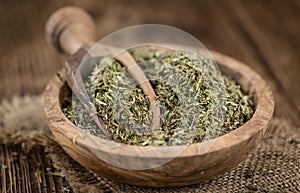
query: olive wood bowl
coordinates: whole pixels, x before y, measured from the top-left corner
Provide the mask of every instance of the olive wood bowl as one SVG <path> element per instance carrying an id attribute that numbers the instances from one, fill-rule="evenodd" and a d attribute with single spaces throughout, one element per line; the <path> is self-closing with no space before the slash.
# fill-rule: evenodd
<path id="1" fill-rule="evenodd" d="M 46 87 L 44 95 L 45 96 L 44 105 L 48 124 L 57 141 L 60 145 L 72 158 L 91 171 L 97 174 L 106 176 L 110 179 L 120 182 L 137 185 L 160 187 L 164 187 L 185 186 L 205 181 L 213 178 L 227 171 L 241 162 L 252 152 L 259 143 L 266 131 L 274 110 L 274 102 L 273 97 L 265 81 L 255 72 L 250 68 L 241 62 L 230 57 L 214 51 L 210 51 L 222 72 L 231 77 L 239 83 L 244 91 L 254 96 L 255 108 L 255 112 L 251 119 L 240 127 L 229 133 L 212 140 L 188 145 L 160 147 L 149 147 L 136 146 L 118 143 L 118 145 L 114 142 L 96 137 L 89 134 L 87 139 L 82 138 L 77 127 L 66 117 L 62 111 L 62 104 L 66 97 L 70 97 L 71 93 L 65 79 L 65 75 L 62 71 L 58 72 Z M 164 164 L 144 169 L 135 170 L 117 166 L 102 159 L 95 154 L 95 150 L 102 152 L 102 155 L 110 157 L 111 160 L 116 159 L 123 164 L 129 163 L 133 165 L 141 166 L 162 161 Z M 86 142 L 90 139 L 95 140 L 101 145 L 96 146 L 92 143 Z M 179 152 L 175 158 L 171 159 L 172 152 Z M 76 44 L 79 49 L 81 47 Z"/>
<path id="2" fill-rule="evenodd" d="M 113 180 L 130 184 L 163 187 L 170 186 L 183 186 L 198 183 L 212 178 L 223 173 L 239 163 L 246 158 L 249 153 L 257 146 L 266 131 L 274 109 L 274 101 L 271 93 L 263 79 L 247 66 L 236 60 L 222 54 L 210 51 L 224 74 L 233 78 L 241 85 L 243 90 L 254 96 L 255 104 L 255 112 L 252 118 L 240 127 L 229 133 L 217 138 L 212 146 L 204 153 L 200 153 L 200 149 L 208 143 L 207 141 L 186 146 L 182 153 L 169 162 L 161 166 L 155 168 L 144 170 L 129 170 L 116 167 L 100 159 L 92 153 L 88 144 L 79 137 L 78 129 L 64 114 L 61 107 L 63 100 L 70 95 L 70 91 L 64 79 L 64 74 L 60 72 L 49 82 L 45 91 L 45 100 L 44 105 L 49 126 L 57 141 L 66 152 L 74 159 L 87 168 L 99 175 L 104 175 Z M 127 156 L 133 163 L 135 159 L 144 159 L 145 163 L 149 159 L 158 160 L 167 158 L 168 154 L 165 154 L 166 151 L 176 151 L 173 146 L 167 147 L 156 148 L 157 154 L 145 155 L 143 153 L 134 155 L 127 155 L 126 151 L 131 148 L 138 148 L 133 146 L 122 144 L 117 152 L 119 156 Z M 109 152 L 111 148 L 110 144 L 104 142 L 100 149 Z M 137 147 L 142 151 L 150 147 Z"/>

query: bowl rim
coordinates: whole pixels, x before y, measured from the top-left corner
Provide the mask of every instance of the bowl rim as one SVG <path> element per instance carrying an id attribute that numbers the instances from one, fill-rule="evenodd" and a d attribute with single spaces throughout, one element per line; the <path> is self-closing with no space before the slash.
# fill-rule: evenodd
<path id="1" fill-rule="evenodd" d="M 123 144 L 112 141 L 110 141 L 88 134 L 90 137 L 94 138 L 107 148 L 96 149 L 109 154 L 114 154 L 119 156 L 132 157 L 141 156 L 145 158 L 157 158 L 158 156 L 150 153 L 146 153 L 143 151 L 161 151 L 160 158 L 166 159 L 170 158 L 168 152 L 172 152 L 177 151 L 182 152 L 175 158 L 180 158 L 191 157 L 223 150 L 239 144 L 248 139 L 255 134 L 259 132 L 265 133 L 274 111 L 274 101 L 273 96 L 265 81 L 254 71 L 245 64 L 233 58 L 215 51 L 209 50 L 211 54 L 221 69 L 232 73 L 236 76 L 244 79 L 245 82 L 240 82 L 236 80 L 242 87 L 249 86 L 248 92 L 251 92 L 254 96 L 256 100 L 255 112 L 249 120 L 241 126 L 230 132 L 214 139 L 198 143 L 185 145 L 167 146 L 142 146 Z M 55 132 L 60 132 L 76 144 L 89 150 L 94 147 L 88 146 L 78 134 L 78 128 L 66 117 L 62 111 L 59 100 L 61 88 L 65 83 L 64 77 L 64 73 L 61 71 L 49 82 L 45 90 L 44 97 L 44 107 L 49 126 L 55 137 Z M 213 143 L 207 151 L 201 152 L 201 148 L 205 147 L 213 142 Z M 117 146 L 111 148 L 112 143 Z M 133 150 L 131 151 L 123 151 L 126 150 Z M 236 77 L 231 78 L 236 79 Z"/>

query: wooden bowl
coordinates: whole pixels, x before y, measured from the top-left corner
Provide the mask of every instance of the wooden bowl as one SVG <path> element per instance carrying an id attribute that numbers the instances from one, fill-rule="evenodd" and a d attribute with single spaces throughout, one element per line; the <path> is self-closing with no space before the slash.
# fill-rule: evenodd
<path id="1" fill-rule="evenodd" d="M 103 175 L 113 180 L 120 182 L 137 185 L 160 187 L 181 186 L 189 185 L 201 182 L 215 177 L 225 172 L 239 163 L 246 158 L 249 153 L 257 146 L 266 131 L 274 109 L 274 103 L 272 94 L 267 86 L 265 81 L 256 73 L 244 64 L 234 59 L 217 52 L 211 51 L 211 53 L 218 64 L 222 72 L 236 80 L 241 85 L 243 90 L 254 96 L 255 104 L 255 112 L 252 118 L 240 127 L 233 131 L 217 138 L 213 141 L 207 141 L 190 145 L 182 146 L 154 147 L 143 147 L 120 144 L 112 148 L 113 142 L 90 136 L 90 139 L 96 140 L 101 145 L 95 146 L 80 137 L 78 128 L 72 123 L 68 119 L 62 112 L 62 103 L 65 97 L 70 96 L 70 90 L 67 85 L 63 73 L 58 73 L 48 84 L 45 91 L 45 99 L 44 106 L 49 126 L 57 141 L 70 156 L 85 167 L 99 175 Z M 111 159 L 116 159 L 126 165 L 126 163 L 136 163 L 138 167 L 143 164 L 158 162 L 161 163 L 167 160 L 165 164 L 153 168 L 149 168 L 142 170 L 126 169 L 118 167 L 111 163 L 104 161 L 95 155 L 95 150 L 101 152 L 103 156 L 107 156 Z M 180 152 L 174 159 L 170 159 L 171 152 Z"/>

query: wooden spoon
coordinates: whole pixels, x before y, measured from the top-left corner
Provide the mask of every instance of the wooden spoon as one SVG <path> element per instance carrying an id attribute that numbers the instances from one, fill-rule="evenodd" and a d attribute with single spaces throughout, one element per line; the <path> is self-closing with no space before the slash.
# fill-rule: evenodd
<path id="1" fill-rule="evenodd" d="M 49 18 L 46 25 L 46 37 L 49 42 L 54 45 L 56 49 L 71 56 L 65 63 L 66 78 L 69 86 L 87 110 L 96 124 L 109 139 L 112 139 L 112 133 L 107 128 L 107 127 L 101 118 L 97 115 L 95 105 L 90 100 L 86 90 L 80 73 L 76 73 L 83 58 L 88 54 L 88 50 L 95 44 L 95 25 L 91 17 L 86 12 L 79 8 L 75 7 L 64 7 L 53 13 Z M 134 59 L 128 51 L 123 51 L 114 58 L 119 61 L 127 68 L 129 73 L 136 81 L 147 97 L 148 97 L 153 115 L 151 126 L 151 130 L 156 129 L 160 123 L 160 110 L 155 104 L 155 93 L 149 81 Z M 105 50 L 113 54 L 114 52 L 122 49 L 107 46 Z"/>

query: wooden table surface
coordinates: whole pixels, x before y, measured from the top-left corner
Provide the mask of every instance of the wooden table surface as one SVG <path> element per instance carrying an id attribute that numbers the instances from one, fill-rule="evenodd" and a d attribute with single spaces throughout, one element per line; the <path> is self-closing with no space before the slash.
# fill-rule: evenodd
<path id="1" fill-rule="evenodd" d="M 273 92 L 276 104 L 275 116 L 285 119 L 296 126 L 300 126 L 300 15 L 300 0 L 266 0 L 260 1 L 246 0 L 242 1 L 228 0 L 213 1 L 209 0 L 201 1 L 179 1 L 169 0 L 161 1 L 131 0 L 127 1 L 117 0 L 86 1 L 56 0 L 41 1 L 35 0 L 26 1 L 22 0 L 10 1 L 2 0 L 0 6 L 0 81 L 0 101 L 5 98 L 9 98 L 15 95 L 38 94 L 42 92 L 50 78 L 62 67 L 63 60 L 67 57 L 57 55 L 47 44 L 44 38 L 44 25 L 48 16 L 58 8 L 67 5 L 78 5 L 85 9 L 94 17 L 97 27 L 97 38 L 100 39 L 110 33 L 127 26 L 149 23 L 158 23 L 173 26 L 185 30 L 200 40 L 207 48 L 221 52 L 240 60 L 247 64 L 261 75 L 267 81 Z M 45 169 L 49 161 L 42 153 L 42 149 L 37 148 L 35 151 L 31 152 L 32 156 L 38 155 L 45 165 L 41 170 Z M 10 152 L 19 147 L 2 145 L 0 151 Z M 34 176 L 29 175 L 28 180 L 35 186 L 42 186 L 35 181 Z M 44 182 L 49 186 L 60 179 L 49 180 L 47 175 Z M 57 190 L 61 188 L 58 182 L 53 188 Z M 46 192 L 52 190 L 49 188 L 41 189 Z"/>

